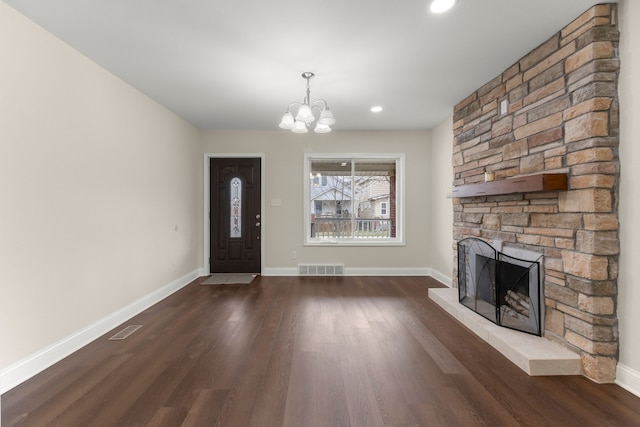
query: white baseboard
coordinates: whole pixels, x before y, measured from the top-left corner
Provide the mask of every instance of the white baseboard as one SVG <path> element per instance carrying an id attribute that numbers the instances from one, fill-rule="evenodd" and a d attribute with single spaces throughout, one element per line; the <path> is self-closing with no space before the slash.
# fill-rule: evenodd
<path id="1" fill-rule="evenodd" d="M 344 268 L 344 276 L 430 276 L 432 271 L 431 269 L 427 268 L 371 268 L 367 267 L 363 268 Z M 265 268 L 262 275 L 269 276 L 297 276 L 298 274 L 297 268 Z"/>
<path id="2" fill-rule="evenodd" d="M 434 269 L 430 269 L 430 274 L 428 275 L 437 280 L 446 286 L 450 288 L 452 287 L 452 281 L 451 277 L 444 274 Z"/>
<path id="3" fill-rule="evenodd" d="M 351 268 L 345 267 L 344 272 L 344 276 L 428 276 L 432 277 L 448 287 L 452 287 L 452 281 L 450 277 L 434 269 L 426 267 L 424 268 L 374 268 L 367 267 L 363 268 Z M 281 268 L 265 268 L 262 274 L 265 276 L 298 276 L 297 268 L 293 267 L 283 267 Z"/>
<path id="4" fill-rule="evenodd" d="M 619 363 L 617 364 L 616 371 L 616 378 L 615 383 L 621 387 L 632 393 L 640 398 L 640 372 Z"/>
<path id="5" fill-rule="evenodd" d="M 284 268 L 264 268 L 262 275 L 267 276 L 297 276 L 298 274 L 298 270 L 294 267 L 290 268 L 286 268 L 282 267 Z"/>
<path id="6" fill-rule="evenodd" d="M 101 336 L 190 283 L 198 277 L 205 274 L 203 269 L 197 269 L 173 281 L 159 289 L 106 316 L 53 344 L 19 361 L 0 371 L 0 393 L 4 393 L 49 367 Z"/>
<path id="7" fill-rule="evenodd" d="M 349 268 L 345 267 L 345 276 L 429 276 L 430 268 Z"/>

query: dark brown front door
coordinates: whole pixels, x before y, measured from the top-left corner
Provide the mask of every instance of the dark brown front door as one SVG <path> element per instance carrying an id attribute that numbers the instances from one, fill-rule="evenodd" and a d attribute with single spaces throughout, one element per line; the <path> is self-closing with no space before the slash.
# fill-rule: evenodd
<path id="1" fill-rule="evenodd" d="M 260 273 L 261 267 L 261 186 L 261 158 L 211 158 L 210 163 L 210 202 L 211 206 L 210 223 L 210 273 Z"/>

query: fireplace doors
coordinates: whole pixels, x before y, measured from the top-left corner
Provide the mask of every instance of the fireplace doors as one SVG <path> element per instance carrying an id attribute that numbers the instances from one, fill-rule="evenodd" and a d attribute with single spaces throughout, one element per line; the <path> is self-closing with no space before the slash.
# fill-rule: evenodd
<path id="1" fill-rule="evenodd" d="M 460 303 L 498 325 L 540 336 L 541 332 L 540 305 L 540 262 L 524 260 L 507 255 L 497 250 L 483 240 L 475 238 L 467 238 L 459 241 L 457 245 L 458 259 L 458 286 Z"/>

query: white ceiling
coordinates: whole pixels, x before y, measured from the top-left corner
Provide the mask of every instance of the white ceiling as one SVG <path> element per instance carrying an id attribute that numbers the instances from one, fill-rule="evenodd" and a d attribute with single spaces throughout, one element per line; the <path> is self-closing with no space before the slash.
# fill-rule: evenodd
<path id="1" fill-rule="evenodd" d="M 376 130 L 429 129 L 450 115 L 454 105 L 544 41 L 598 1 L 590 0 L 459 0 L 455 8 L 445 14 L 434 15 L 429 12 L 429 0 L 233 0 L 3 0 L 8 4 L 96 62 L 201 129 L 275 129 L 288 104 L 305 98 L 305 82 L 300 73 L 311 70 L 317 76 L 311 80 L 311 99 L 326 98 L 337 120 L 333 130 Z M 368 110 L 374 105 L 384 106 L 384 112 L 375 114 Z"/>

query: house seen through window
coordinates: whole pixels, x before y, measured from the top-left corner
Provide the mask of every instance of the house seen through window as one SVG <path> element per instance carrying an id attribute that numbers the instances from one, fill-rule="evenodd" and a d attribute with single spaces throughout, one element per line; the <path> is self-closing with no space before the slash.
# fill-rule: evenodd
<path id="1" fill-rule="evenodd" d="M 305 190 L 305 244 L 319 244 L 328 243 L 354 245 L 383 244 L 402 244 L 401 204 L 400 195 L 403 155 L 360 155 L 343 158 L 337 155 L 333 156 L 310 154 L 306 158 L 305 172 L 308 184 Z"/>

